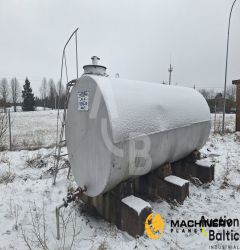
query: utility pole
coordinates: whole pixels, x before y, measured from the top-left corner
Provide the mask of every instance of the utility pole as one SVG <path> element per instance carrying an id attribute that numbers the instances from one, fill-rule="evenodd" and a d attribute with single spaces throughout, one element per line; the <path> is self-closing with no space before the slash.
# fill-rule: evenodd
<path id="1" fill-rule="evenodd" d="M 168 69 L 169 75 L 169 85 L 171 85 L 171 77 L 173 70 L 173 68 L 171 64 L 170 63 L 170 68 Z"/>

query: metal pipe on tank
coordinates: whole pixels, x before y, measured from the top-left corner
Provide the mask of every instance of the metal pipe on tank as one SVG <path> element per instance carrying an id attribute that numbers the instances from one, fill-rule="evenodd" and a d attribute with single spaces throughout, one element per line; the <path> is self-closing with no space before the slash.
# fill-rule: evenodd
<path id="1" fill-rule="evenodd" d="M 87 191 L 87 189 L 85 185 L 83 188 L 79 187 L 73 192 L 69 192 L 66 199 L 63 199 L 63 203 L 56 207 L 55 211 L 56 217 L 56 218 L 57 237 L 56 237 L 58 241 L 60 238 L 60 220 L 59 222 L 60 216 L 60 209 L 68 207 L 69 203 L 73 202 L 74 201 L 80 197 L 83 193 Z"/>
<path id="2" fill-rule="evenodd" d="M 91 56 L 92 62 L 93 65 L 98 65 L 98 60 L 100 60 L 100 58 L 96 56 L 93 56 L 92 58 Z"/>

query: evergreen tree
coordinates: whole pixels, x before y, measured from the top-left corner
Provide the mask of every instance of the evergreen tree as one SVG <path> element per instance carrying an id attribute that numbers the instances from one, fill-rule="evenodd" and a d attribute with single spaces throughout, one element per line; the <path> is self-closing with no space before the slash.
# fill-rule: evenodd
<path id="1" fill-rule="evenodd" d="M 27 77 L 23 86 L 22 96 L 23 100 L 22 110 L 25 111 L 34 111 L 35 109 L 35 105 L 34 94 L 32 92 L 32 88 L 30 86 L 30 82 Z"/>

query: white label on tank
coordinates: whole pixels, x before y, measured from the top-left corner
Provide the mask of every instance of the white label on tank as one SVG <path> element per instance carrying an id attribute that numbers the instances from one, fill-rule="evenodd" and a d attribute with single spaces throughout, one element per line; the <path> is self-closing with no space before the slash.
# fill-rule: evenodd
<path id="1" fill-rule="evenodd" d="M 88 111 L 88 101 L 89 91 L 81 91 L 83 92 L 79 92 L 77 93 L 78 105 L 78 110 L 83 111 Z"/>

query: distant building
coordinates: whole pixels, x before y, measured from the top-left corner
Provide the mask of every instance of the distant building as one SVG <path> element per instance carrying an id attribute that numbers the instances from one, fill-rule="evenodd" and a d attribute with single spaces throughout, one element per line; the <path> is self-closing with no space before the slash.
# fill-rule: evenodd
<path id="1" fill-rule="evenodd" d="M 224 101 L 222 93 L 218 93 L 215 97 L 214 99 L 207 99 L 207 102 L 210 108 L 211 113 L 214 113 L 216 108 L 216 112 L 218 113 L 223 112 L 223 101 Z M 236 102 L 232 100 L 228 99 L 226 99 L 226 113 L 235 113 L 236 111 Z"/>

